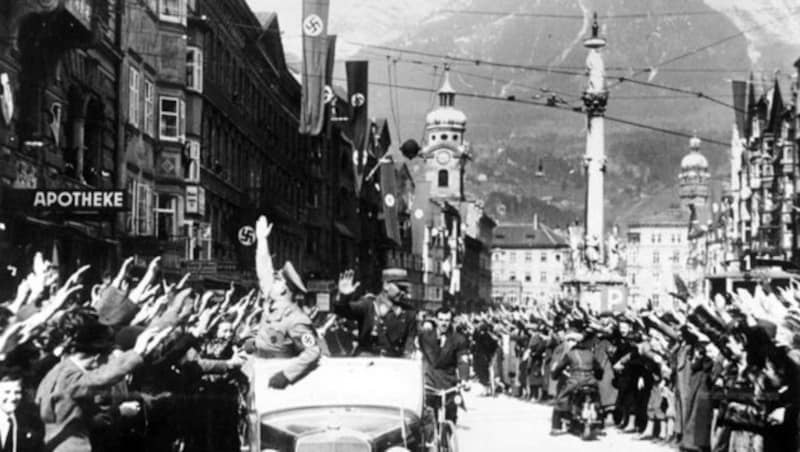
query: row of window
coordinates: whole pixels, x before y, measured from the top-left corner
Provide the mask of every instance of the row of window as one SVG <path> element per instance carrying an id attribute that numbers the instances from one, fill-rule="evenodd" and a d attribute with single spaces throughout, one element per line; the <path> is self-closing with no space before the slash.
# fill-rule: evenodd
<path id="1" fill-rule="evenodd" d="M 492 260 L 497 262 L 504 261 L 512 263 L 517 262 L 518 254 L 520 259 L 524 259 L 524 262 L 533 262 L 535 253 L 532 251 L 502 251 L 493 253 Z M 551 253 L 547 252 L 542 252 L 538 254 L 540 263 L 547 263 Z M 557 252 L 553 253 L 553 259 L 557 262 L 561 262 L 561 253 Z"/>
<path id="2" fill-rule="evenodd" d="M 201 67 L 200 71 L 194 70 L 194 78 L 205 76 L 222 90 L 228 99 L 245 107 L 250 112 L 253 123 L 266 127 L 273 133 L 290 129 L 295 126 L 284 116 L 288 115 L 280 108 L 280 93 L 276 93 L 279 81 L 268 81 L 269 86 L 265 86 L 248 68 L 252 66 L 251 62 L 243 61 L 227 46 L 224 40 L 213 33 L 205 33 L 203 43 L 203 50 L 206 55 L 205 60 L 199 52 L 199 58 L 194 58 L 192 62 L 194 68 Z M 272 71 L 262 71 L 266 75 Z M 190 70 L 187 65 L 187 78 Z M 266 94 L 272 90 L 274 95 Z M 294 154 L 288 157 L 295 158 Z"/>
<path id="3" fill-rule="evenodd" d="M 557 275 L 550 279 L 547 272 L 541 272 L 539 276 L 539 282 L 542 283 L 554 282 L 556 283 L 560 282 L 560 276 Z M 493 281 L 501 281 L 506 279 L 505 272 L 501 271 L 499 272 L 493 272 L 492 277 Z M 517 281 L 517 275 L 515 271 L 509 271 L 507 281 Z M 524 282 L 533 282 L 532 274 L 529 272 L 524 272 Z"/>
<path id="4" fill-rule="evenodd" d="M 668 258 L 671 263 L 675 264 L 679 264 L 681 261 L 681 250 L 673 250 L 671 254 Z M 652 264 L 659 265 L 662 261 L 662 253 L 658 251 L 652 251 Z M 630 252 L 628 256 L 630 264 L 637 264 L 639 255 L 635 250 Z"/>
<path id="5" fill-rule="evenodd" d="M 146 0 L 146 4 L 149 9 L 154 12 L 157 12 L 160 20 L 167 22 L 177 23 L 185 25 L 186 23 L 187 11 L 187 0 Z M 188 6 L 194 9 L 194 0 L 190 0 L 190 4 Z"/>
<path id="6" fill-rule="evenodd" d="M 438 135 L 438 139 L 441 141 L 451 140 L 452 141 L 458 142 L 460 138 L 460 134 L 454 132 L 451 136 L 445 133 L 441 133 L 443 134 Z M 437 136 L 435 133 L 431 133 L 429 137 L 429 142 L 433 142 L 437 141 Z"/>
<path id="7" fill-rule="evenodd" d="M 130 125 L 140 130 L 147 135 L 155 138 L 155 124 L 154 120 L 155 110 L 155 84 L 150 80 L 143 77 L 137 68 L 130 66 L 129 71 L 129 86 L 128 121 Z M 158 139 L 168 141 L 183 141 L 185 137 L 185 103 L 182 99 L 172 96 L 158 96 Z"/>

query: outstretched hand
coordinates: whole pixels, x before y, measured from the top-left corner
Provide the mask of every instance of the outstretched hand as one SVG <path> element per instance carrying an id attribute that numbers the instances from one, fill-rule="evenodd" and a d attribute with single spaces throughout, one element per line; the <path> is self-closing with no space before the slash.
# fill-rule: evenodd
<path id="1" fill-rule="evenodd" d="M 266 239 L 270 235 L 273 225 L 273 224 L 268 222 L 266 217 L 262 215 L 257 221 L 256 226 L 256 238 L 262 240 Z"/>
<path id="2" fill-rule="evenodd" d="M 348 270 L 341 274 L 340 275 L 338 286 L 338 291 L 340 295 L 348 296 L 353 294 L 358 288 L 360 284 L 359 282 L 354 282 L 354 270 Z"/>

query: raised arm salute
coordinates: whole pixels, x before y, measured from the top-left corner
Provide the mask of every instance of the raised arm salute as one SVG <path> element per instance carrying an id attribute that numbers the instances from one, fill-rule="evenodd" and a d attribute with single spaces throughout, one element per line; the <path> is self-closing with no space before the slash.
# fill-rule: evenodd
<path id="1" fill-rule="evenodd" d="M 307 291 L 300 277 L 292 264 L 288 261 L 277 273 L 274 269 L 267 241 L 272 227 L 263 215 L 256 224 L 256 269 L 260 287 L 264 297 L 262 317 L 255 339 L 256 353 L 263 358 L 292 358 L 283 370 L 278 372 L 269 379 L 269 387 L 282 389 L 301 378 L 316 366 L 321 355 L 319 340 L 310 319 L 294 301 L 295 294 L 305 294 Z"/>

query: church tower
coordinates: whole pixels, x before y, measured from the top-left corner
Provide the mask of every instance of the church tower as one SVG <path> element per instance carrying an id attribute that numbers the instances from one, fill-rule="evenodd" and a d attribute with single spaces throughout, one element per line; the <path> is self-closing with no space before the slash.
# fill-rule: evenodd
<path id="1" fill-rule="evenodd" d="M 446 68 L 444 75 L 444 81 L 438 92 L 439 105 L 427 115 L 423 150 L 420 154 L 424 162 L 424 179 L 430 183 L 431 190 L 430 197 L 439 198 L 458 199 L 462 197 L 464 170 L 467 156 L 464 138 L 467 119 L 465 114 L 454 106 L 455 97 L 456 93 L 451 84 L 449 77 L 449 72 Z"/>
<path id="2" fill-rule="evenodd" d="M 681 171 L 679 175 L 679 194 L 681 201 L 682 208 L 687 210 L 691 204 L 696 208 L 705 207 L 708 202 L 709 192 L 709 178 L 710 178 L 708 161 L 699 151 L 701 140 L 695 136 L 690 139 L 690 152 L 681 160 Z"/>

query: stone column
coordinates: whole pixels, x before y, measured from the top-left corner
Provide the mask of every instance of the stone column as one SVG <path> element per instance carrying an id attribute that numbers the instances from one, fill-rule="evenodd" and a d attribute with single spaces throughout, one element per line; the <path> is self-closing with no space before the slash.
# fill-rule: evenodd
<path id="1" fill-rule="evenodd" d="M 608 94 L 606 89 L 604 63 L 600 50 L 606 45 L 606 41 L 598 36 L 599 29 L 596 13 L 592 29 L 592 36 L 584 41 L 584 45 L 589 51 L 586 62 L 589 75 L 588 85 L 582 96 L 586 108 L 587 116 L 587 128 L 586 151 L 584 162 L 586 168 L 585 231 L 585 243 L 597 244 L 599 255 L 602 262 L 604 235 L 604 178 L 605 166 L 604 115 Z"/>

